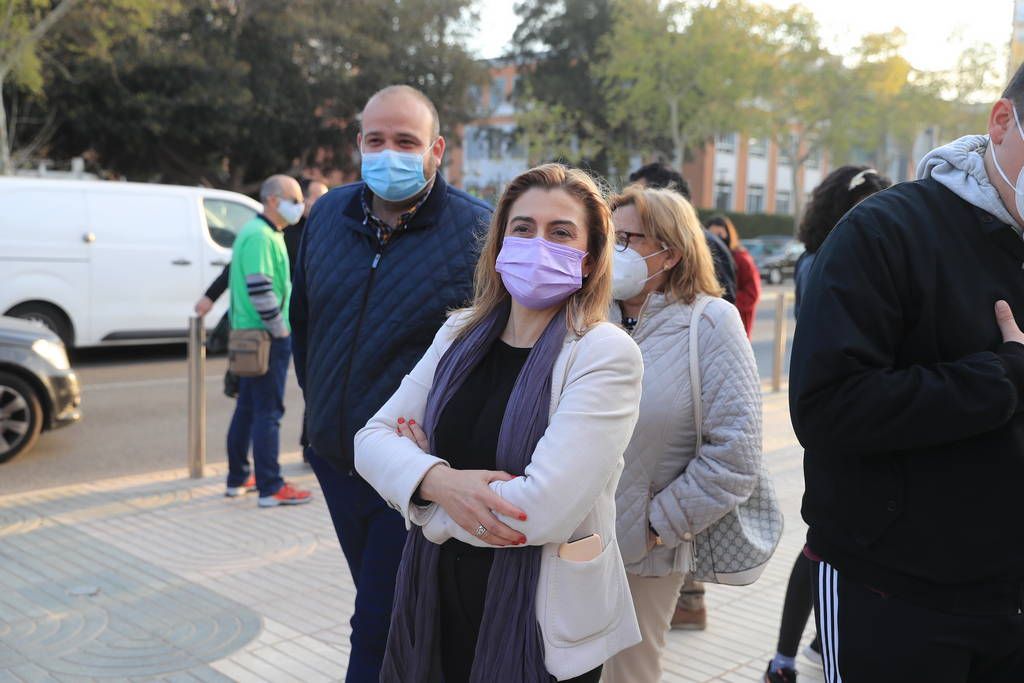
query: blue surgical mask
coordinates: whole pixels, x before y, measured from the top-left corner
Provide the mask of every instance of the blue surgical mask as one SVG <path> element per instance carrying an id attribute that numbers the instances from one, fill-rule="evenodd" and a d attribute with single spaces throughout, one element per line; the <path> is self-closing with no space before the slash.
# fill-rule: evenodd
<path id="1" fill-rule="evenodd" d="M 361 172 L 362 177 L 373 193 L 382 199 L 392 202 L 398 202 L 411 198 L 423 190 L 429 182 L 423 171 L 424 157 L 434 146 L 430 145 L 424 153 L 399 152 L 389 149 L 378 152 L 362 152 Z"/>

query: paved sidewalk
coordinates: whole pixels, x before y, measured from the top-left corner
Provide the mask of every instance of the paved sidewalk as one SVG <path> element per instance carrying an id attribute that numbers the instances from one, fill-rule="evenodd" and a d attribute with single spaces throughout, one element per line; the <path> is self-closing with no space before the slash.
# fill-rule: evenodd
<path id="1" fill-rule="evenodd" d="M 0 683 L 19 681 L 255 681 L 316 683 L 343 680 L 354 591 L 322 498 L 298 508 L 257 509 L 255 495 L 234 500 L 223 497 L 223 470 L 211 467 L 208 478 L 194 481 L 175 471 L 0 497 Z M 673 682 L 714 681 L 757 682 L 774 649 L 780 606 L 791 565 L 802 543 L 805 530 L 798 513 L 802 482 L 800 453 L 792 433 L 784 394 L 765 396 L 765 453 L 787 516 L 786 534 L 774 560 L 757 584 L 743 588 L 708 587 L 709 627 L 704 633 L 670 633 L 665 680 Z M 316 479 L 295 453 L 282 457 L 287 478 L 316 490 Z M 822 680 L 817 669 L 800 662 L 801 682 L 816 683 Z"/>

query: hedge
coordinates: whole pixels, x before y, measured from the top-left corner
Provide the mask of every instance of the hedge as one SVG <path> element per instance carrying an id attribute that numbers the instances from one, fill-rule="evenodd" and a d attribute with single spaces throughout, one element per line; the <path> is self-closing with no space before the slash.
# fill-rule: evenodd
<path id="1" fill-rule="evenodd" d="M 736 227 L 741 239 L 769 235 L 777 235 L 790 236 L 794 234 L 794 219 L 791 215 L 768 214 L 752 214 L 697 208 L 698 214 L 701 221 L 706 224 L 708 219 L 716 215 L 725 215 L 729 217 Z"/>

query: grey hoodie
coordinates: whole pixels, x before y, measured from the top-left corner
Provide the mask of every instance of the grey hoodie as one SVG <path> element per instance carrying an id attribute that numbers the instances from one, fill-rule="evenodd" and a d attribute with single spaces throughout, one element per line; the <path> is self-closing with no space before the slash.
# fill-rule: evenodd
<path id="1" fill-rule="evenodd" d="M 984 154 L 989 142 L 988 135 L 968 135 L 930 152 L 919 163 L 917 173 L 919 179 L 932 178 L 969 203 L 987 212 L 1013 227 L 1020 234 L 1021 228 L 1006 208 L 996 188 L 989 179 L 984 164 Z"/>

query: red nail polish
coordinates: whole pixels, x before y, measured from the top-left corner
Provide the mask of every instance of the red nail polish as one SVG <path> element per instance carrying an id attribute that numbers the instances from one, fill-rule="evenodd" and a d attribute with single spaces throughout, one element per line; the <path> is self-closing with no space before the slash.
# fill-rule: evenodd
<path id="1" fill-rule="evenodd" d="M 404 418 L 401 418 L 401 416 L 398 420 L 398 424 L 404 424 L 405 422 Z"/>
<path id="2" fill-rule="evenodd" d="M 520 545 L 525 544 L 527 540 L 526 537 L 522 537 L 519 541 L 519 543 Z"/>
<path id="3" fill-rule="evenodd" d="M 410 420 L 409 423 L 410 425 L 414 425 L 416 424 L 415 420 Z"/>
<path id="4" fill-rule="evenodd" d="M 517 518 L 521 521 L 525 521 L 527 520 L 527 516 L 526 514 L 522 514 Z"/>

